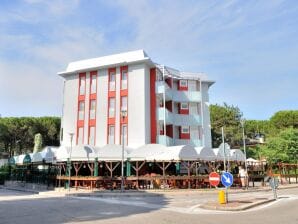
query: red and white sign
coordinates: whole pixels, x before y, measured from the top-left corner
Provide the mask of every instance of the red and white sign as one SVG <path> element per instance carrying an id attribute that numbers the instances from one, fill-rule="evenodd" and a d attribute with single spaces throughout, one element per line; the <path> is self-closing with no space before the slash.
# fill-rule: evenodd
<path id="1" fill-rule="evenodd" d="M 219 174 L 215 172 L 211 172 L 209 175 L 209 182 L 211 186 L 218 186 L 218 185 L 220 182 L 220 176 Z"/>

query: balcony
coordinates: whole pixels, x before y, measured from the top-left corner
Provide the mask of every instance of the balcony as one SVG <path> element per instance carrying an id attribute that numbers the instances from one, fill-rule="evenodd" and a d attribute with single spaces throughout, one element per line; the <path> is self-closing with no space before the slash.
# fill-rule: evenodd
<path id="1" fill-rule="evenodd" d="M 158 81 L 157 83 L 156 81 L 156 92 L 157 94 L 161 94 L 165 93 L 165 97 L 166 99 L 164 100 L 168 101 L 166 100 L 171 100 L 172 98 L 172 90 L 168 85 L 166 82 L 162 81 Z"/>
<path id="2" fill-rule="evenodd" d="M 201 119 L 200 115 L 196 114 L 191 114 L 187 115 L 181 114 L 174 114 L 173 123 L 174 125 L 179 126 L 197 126 L 201 125 Z"/>
<path id="3" fill-rule="evenodd" d="M 160 120 L 166 120 L 166 124 L 173 124 L 173 114 L 171 112 L 164 108 L 158 108 L 157 111 L 158 117 L 157 115 L 159 121 Z"/>
<path id="4" fill-rule="evenodd" d="M 173 139 L 165 135 L 157 135 L 157 143 L 160 144 L 167 146 L 172 146 L 173 144 Z"/>
<path id="5" fill-rule="evenodd" d="M 202 146 L 202 143 L 200 139 L 174 139 L 173 142 L 174 140 L 174 145 L 190 145 L 194 147 L 197 147 Z"/>
<path id="6" fill-rule="evenodd" d="M 173 101 L 178 102 L 201 102 L 201 92 L 197 91 L 172 91 L 172 97 Z"/>

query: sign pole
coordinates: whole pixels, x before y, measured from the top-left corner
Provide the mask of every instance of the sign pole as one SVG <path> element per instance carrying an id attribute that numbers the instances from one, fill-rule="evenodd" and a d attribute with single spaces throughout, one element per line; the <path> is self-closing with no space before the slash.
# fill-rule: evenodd
<path id="1" fill-rule="evenodd" d="M 222 139 L 223 151 L 224 167 L 224 172 L 228 171 L 226 169 L 226 156 L 225 147 L 224 132 L 224 127 L 221 128 L 222 132 Z M 227 204 L 228 202 L 228 191 L 227 187 L 225 187 L 225 191 L 226 197 L 225 196 L 226 202 Z"/>

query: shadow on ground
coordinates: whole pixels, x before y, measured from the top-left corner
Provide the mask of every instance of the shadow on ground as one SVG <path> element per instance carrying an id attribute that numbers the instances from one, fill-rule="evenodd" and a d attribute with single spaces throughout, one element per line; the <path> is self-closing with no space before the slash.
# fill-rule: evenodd
<path id="1" fill-rule="evenodd" d="M 2 189 L 0 189 L 0 217 L 1 223 L 9 224 L 10 223 L 28 223 L 32 224 L 36 223 L 51 224 L 75 222 L 90 222 L 122 217 L 155 211 L 164 207 L 168 204 L 167 200 L 160 194 L 144 192 L 138 196 L 137 194 L 134 196 L 121 196 L 119 195 L 99 197 L 98 192 L 93 195 L 81 193 L 79 196 L 73 196 L 59 197 L 46 195 L 45 196 L 23 193 Z M 153 200 L 154 204 L 149 202 Z"/>

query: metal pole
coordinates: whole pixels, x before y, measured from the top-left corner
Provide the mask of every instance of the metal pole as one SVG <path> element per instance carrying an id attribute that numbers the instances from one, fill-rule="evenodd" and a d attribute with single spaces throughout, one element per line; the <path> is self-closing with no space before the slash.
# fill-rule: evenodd
<path id="1" fill-rule="evenodd" d="M 68 182 L 68 193 L 70 193 L 70 189 L 71 175 L 71 162 L 72 148 L 72 144 L 74 133 L 69 133 L 70 137 L 71 145 L 69 156 L 69 162 L 68 173 L 69 177 Z"/>
<path id="2" fill-rule="evenodd" d="M 121 192 L 124 192 L 124 126 L 122 123 L 122 153 L 121 168 Z"/>
<path id="3" fill-rule="evenodd" d="M 222 126 L 222 140 L 224 155 L 224 170 L 226 173 L 226 157 L 225 159 L 226 155 L 224 154 L 226 154 L 225 150 L 225 146 L 224 133 L 224 129 Z"/>
<path id="4" fill-rule="evenodd" d="M 249 180 L 248 179 L 248 175 L 247 164 L 247 160 L 246 162 L 247 158 L 246 149 L 245 137 L 245 133 L 244 128 L 245 120 L 243 119 L 241 120 L 242 132 L 243 142 L 243 146 L 245 157 L 245 171 L 247 176 L 245 177 L 246 179 L 246 188 L 248 189 Z"/>

